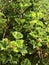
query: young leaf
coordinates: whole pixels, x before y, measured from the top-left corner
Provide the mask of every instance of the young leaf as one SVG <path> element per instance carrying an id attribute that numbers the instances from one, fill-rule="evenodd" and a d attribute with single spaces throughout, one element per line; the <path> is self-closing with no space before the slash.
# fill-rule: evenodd
<path id="1" fill-rule="evenodd" d="M 12 36 L 13 35 L 15 39 L 19 39 L 23 38 L 23 36 L 20 32 L 14 31 L 16 32 L 12 32 Z"/>

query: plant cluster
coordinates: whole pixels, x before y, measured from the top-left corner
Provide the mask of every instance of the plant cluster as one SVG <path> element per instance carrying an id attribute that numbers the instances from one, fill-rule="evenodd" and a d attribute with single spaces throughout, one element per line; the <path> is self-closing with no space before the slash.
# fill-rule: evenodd
<path id="1" fill-rule="evenodd" d="M 0 0 L 0 65 L 49 65 L 49 0 Z"/>

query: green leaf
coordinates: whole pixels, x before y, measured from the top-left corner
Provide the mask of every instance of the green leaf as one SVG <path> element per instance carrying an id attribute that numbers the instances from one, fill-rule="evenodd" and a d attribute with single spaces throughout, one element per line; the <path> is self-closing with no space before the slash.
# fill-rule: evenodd
<path id="1" fill-rule="evenodd" d="M 37 16 L 40 20 L 43 16 L 43 13 L 42 12 L 38 12 L 37 15 Z"/>
<path id="2" fill-rule="evenodd" d="M 41 47 L 42 45 L 39 41 L 37 44 L 38 47 Z"/>
<path id="3" fill-rule="evenodd" d="M 1 12 L 0 11 L 0 16 L 4 16 L 5 15 Z"/>
<path id="4" fill-rule="evenodd" d="M 19 51 L 16 46 L 15 48 L 14 46 L 13 51 L 15 52 L 19 52 Z"/>
<path id="5" fill-rule="evenodd" d="M 16 41 L 10 41 L 10 46 L 17 46 Z"/>
<path id="6" fill-rule="evenodd" d="M 42 21 L 37 21 L 37 24 L 35 25 L 43 27 L 44 26 Z"/>
<path id="7" fill-rule="evenodd" d="M 36 13 L 32 11 L 31 10 L 31 15 L 34 20 L 36 17 Z"/>
<path id="8" fill-rule="evenodd" d="M 36 33 L 36 30 L 35 32 L 31 32 L 29 33 L 32 37 L 36 39 L 38 36 Z"/>
<path id="9" fill-rule="evenodd" d="M 10 46 L 17 47 L 18 48 L 22 48 L 23 46 L 24 40 L 18 40 L 14 41 L 10 41 Z"/>
<path id="10" fill-rule="evenodd" d="M 37 20 L 34 20 L 30 21 L 30 24 L 34 24 L 37 23 Z"/>
<path id="11" fill-rule="evenodd" d="M 25 58 L 27 59 L 22 60 L 21 65 L 31 65 L 31 61 L 30 63 L 29 59 Z"/>
<path id="12" fill-rule="evenodd" d="M 25 46 L 24 46 L 19 50 L 24 57 L 27 52 L 28 54 L 28 52 Z"/>
<path id="13" fill-rule="evenodd" d="M 23 36 L 20 32 L 14 31 L 16 32 L 12 32 L 12 36 L 13 35 L 15 39 L 19 39 L 23 38 Z"/>
<path id="14" fill-rule="evenodd" d="M 31 39 L 30 44 L 34 47 L 32 48 L 36 48 L 36 43 L 37 45 L 36 41 L 32 40 Z"/>
<path id="15" fill-rule="evenodd" d="M 24 40 L 16 40 L 16 45 L 18 48 L 22 48 L 23 46 Z"/>

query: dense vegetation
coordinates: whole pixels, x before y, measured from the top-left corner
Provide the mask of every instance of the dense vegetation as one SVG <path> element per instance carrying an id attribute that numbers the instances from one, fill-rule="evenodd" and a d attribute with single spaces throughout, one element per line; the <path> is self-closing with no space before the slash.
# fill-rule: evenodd
<path id="1" fill-rule="evenodd" d="M 0 0 L 0 65 L 49 65 L 49 0 Z"/>

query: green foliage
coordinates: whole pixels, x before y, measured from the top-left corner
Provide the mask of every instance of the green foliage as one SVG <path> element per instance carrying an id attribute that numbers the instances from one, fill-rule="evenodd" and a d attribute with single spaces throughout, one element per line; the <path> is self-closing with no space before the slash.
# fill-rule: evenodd
<path id="1" fill-rule="evenodd" d="M 21 65 L 31 65 L 30 61 L 27 59 L 26 59 L 22 61 Z"/>
<path id="2" fill-rule="evenodd" d="M 0 65 L 49 65 L 49 0 L 3 0 L 5 1 L 1 0 L 0 1 Z"/>

